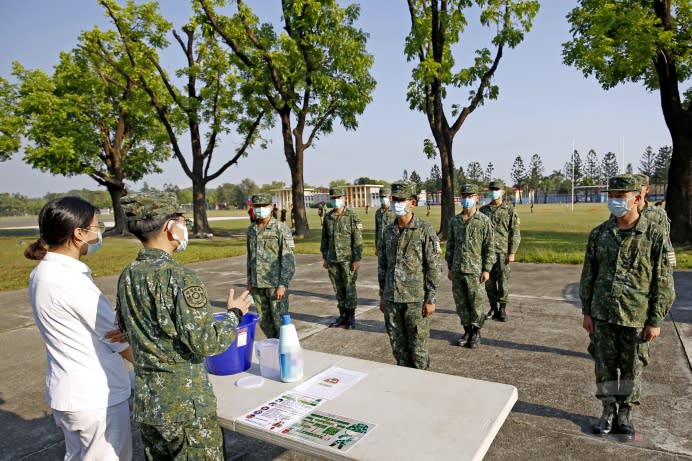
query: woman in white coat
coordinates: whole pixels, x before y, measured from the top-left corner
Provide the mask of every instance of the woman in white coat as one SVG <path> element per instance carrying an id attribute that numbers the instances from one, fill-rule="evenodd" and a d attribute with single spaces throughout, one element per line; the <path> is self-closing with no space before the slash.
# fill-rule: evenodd
<path id="1" fill-rule="evenodd" d="M 54 420 L 64 433 L 66 450 L 64 460 L 130 460 L 132 456 L 132 441 L 128 403 L 131 390 L 128 373 L 123 358 L 133 361 L 131 350 L 124 337 L 117 331 L 112 305 L 92 281 L 90 268 L 80 261 L 81 256 L 93 253 L 101 246 L 103 225 L 97 221 L 97 208 L 78 197 L 65 197 L 50 202 L 44 206 L 39 215 L 40 239 L 25 250 L 25 257 L 40 261 L 30 275 L 29 292 L 34 318 L 45 344 L 47 356 L 46 385 L 46 399 L 53 412 Z"/>

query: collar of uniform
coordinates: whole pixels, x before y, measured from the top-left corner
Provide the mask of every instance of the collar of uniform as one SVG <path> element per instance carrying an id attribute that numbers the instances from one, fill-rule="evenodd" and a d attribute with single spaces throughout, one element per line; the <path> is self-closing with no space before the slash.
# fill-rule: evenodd
<path id="1" fill-rule="evenodd" d="M 416 217 L 414 213 L 411 219 L 405 228 L 410 229 L 419 227 L 421 218 Z M 397 225 L 398 227 L 398 223 L 397 221 Z"/>
<path id="2" fill-rule="evenodd" d="M 51 262 L 57 264 L 61 265 L 70 269 L 78 271 L 85 274 L 90 275 L 91 271 L 88 266 L 79 260 L 69 256 L 54 252 L 49 251 L 44 255 L 43 261 Z"/>
<path id="3" fill-rule="evenodd" d="M 278 220 L 272 216 L 264 227 L 264 229 L 272 228 L 277 225 L 278 225 Z M 258 228 L 260 228 L 259 223 L 255 222 L 256 223 L 252 223 Z"/>
<path id="4" fill-rule="evenodd" d="M 169 259 L 173 262 L 173 259 L 171 255 L 165 251 L 158 248 L 141 248 L 137 256 L 137 260 L 151 260 L 164 258 L 165 259 Z"/>
<path id="5" fill-rule="evenodd" d="M 640 213 L 638 221 L 635 225 L 631 230 L 632 230 L 638 233 L 643 233 L 648 225 L 648 221 L 646 217 L 641 213 Z M 608 226 L 613 233 L 619 231 L 616 219 L 612 214 L 607 222 Z"/>

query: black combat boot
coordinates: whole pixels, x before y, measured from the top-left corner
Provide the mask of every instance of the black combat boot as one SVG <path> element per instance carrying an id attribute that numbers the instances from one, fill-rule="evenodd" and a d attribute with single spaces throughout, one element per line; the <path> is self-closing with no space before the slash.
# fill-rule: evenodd
<path id="1" fill-rule="evenodd" d="M 491 302 L 490 303 L 490 309 L 486 315 L 485 313 L 485 318 L 488 319 L 495 318 L 498 309 L 497 307 L 497 303 Z"/>
<path id="2" fill-rule="evenodd" d="M 498 315 L 497 316 L 497 320 L 501 321 L 502 322 L 506 322 L 508 318 L 507 314 L 506 313 L 506 303 L 501 303 L 499 309 Z"/>
<path id="3" fill-rule="evenodd" d="M 635 429 L 633 425 L 630 420 L 631 406 L 622 404 L 619 409 L 617 415 L 614 428 L 613 433 L 621 435 L 627 440 L 630 441 L 634 439 L 635 433 Z"/>
<path id="4" fill-rule="evenodd" d="M 467 344 L 470 334 L 470 332 L 471 326 L 463 325 L 464 330 L 464 334 L 461 336 L 457 342 L 458 347 L 459 346 L 464 346 Z"/>
<path id="5" fill-rule="evenodd" d="M 339 312 L 340 314 L 338 318 L 337 318 L 328 325 L 329 328 L 336 328 L 344 326 L 346 323 L 346 312 L 344 308 L 339 307 Z"/>
<path id="6" fill-rule="evenodd" d="M 348 310 L 350 311 L 346 311 L 346 315 L 345 320 L 343 327 L 343 328 L 348 329 L 355 329 L 356 325 L 355 318 L 355 310 Z"/>
<path id="7" fill-rule="evenodd" d="M 471 332 L 470 337 L 466 345 L 467 348 L 477 348 L 481 343 L 480 328 L 472 325 L 470 328 Z"/>
<path id="8" fill-rule="evenodd" d="M 597 423 L 592 426 L 592 430 L 593 434 L 604 435 L 609 434 L 612 430 L 614 417 L 617 411 L 616 403 L 603 403 L 603 411 L 601 417 Z"/>

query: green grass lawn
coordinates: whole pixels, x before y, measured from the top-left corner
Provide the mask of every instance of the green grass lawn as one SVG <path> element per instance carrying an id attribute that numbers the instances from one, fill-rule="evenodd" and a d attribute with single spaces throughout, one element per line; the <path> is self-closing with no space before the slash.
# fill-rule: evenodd
<path id="1" fill-rule="evenodd" d="M 516 206 L 521 220 L 522 241 L 517 256 L 518 262 L 581 264 L 589 231 L 607 218 L 608 212 L 605 204 L 576 204 L 573 212 L 569 204 L 537 205 L 532 213 L 527 205 Z M 238 220 L 210 221 L 215 237 L 209 240 L 192 240 L 186 251 L 175 255 L 176 260 L 184 264 L 241 255 L 245 254 L 245 231 L 249 223 L 247 219 Z M 23 257 L 23 252 L 26 246 L 37 238 L 37 230 L 2 230 L 0 234 L 0 257 L 5 275 L 0 281 L 0 291 L 26 288 L 29 273 L 36 263 Z M 91 268 L 95 276 L 118 274 L 136 255 L 141 245 L 135 238 L 105 238 L 103 248 L 93 255 L 82 259 Z M 320 238 L 320 227 L 316 209 L 308 209 L 309 224 L 312 231 L 311 237 L 296 241 L 295 252 L 303 254 L 319 254 Z M 358 209 L 363 222 L 364 256 L 374 256 L 374 208 L 366 215 L 363 209 Z M 692 269 L 692 247 L 676 248 L 678 268 Z M 439 227 L 440 207 L 433 207 L 430 216 L 425 216 L 425 209 L 421 207 L 415 213 L 430 221 L 435 228 Z M 210 212 L 209 217 L 226 216 L 247 217 L 247 213 L 240 211 Z M 18 218 L 0 218 L 0 227 L 16 225 Z"/>

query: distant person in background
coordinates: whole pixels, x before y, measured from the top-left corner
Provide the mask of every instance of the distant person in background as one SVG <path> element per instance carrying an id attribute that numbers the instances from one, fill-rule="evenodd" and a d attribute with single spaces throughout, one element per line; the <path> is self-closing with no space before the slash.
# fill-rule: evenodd
<path id="1" fill-rule="evenodd" d="M 258 218 L 255 223 L 250 225 L 247 230 L 247 289 L 252 295 L 260 317 L 260 327 L 267 338 L 279 338 L 282 316 L 288 313 L 289 305 L 287 288 L 295 272 L 295 260 L 293 252 L 294 242 L 290 229 L 283 223 L 276 220 L 271 214 L 271 195 L 264 193 L 252 195 L 253 204 Z"/>
<path id="2" fill-rule="evenodd" d="M 132 441 L 128 400 L 131 394 L 131 384 L 123 358 L 133 362 L 132 352 L 123 335 L 117 330 L 115 316 L 111 304 L 93 282 L 90 269 L 80 261 L 80 257 L 92 254 L 100 248 L 104 226 L 96 220 L 97 208 L 78 197 L 64 197 L 47 203 L 41 210 L 38 216 L 40 239 L 25 250 L 26 258 L 40 261 L 30 275 L 29 292 L 34 319 L 45 344 L 47 359 L 46 382 L 46 401 L 53 411 L 53 418 L 65 437 L 65 460 L 130 460 L 132 456 Z"/>
<path id="3" fill-rule="evenodd" d="M 478 186 L 474 184 L 464 184 L 461 188 L 461 203 L 463 211 L 450 219 L 445 257 L 448 268 L 448 278 L 452 283 L 453 297 L 464 333 L 456 344 L 475 349 L 480 343 L 480 332 L 486 318 L 483 312 L 486 299 L 485 283 L 489 279 L 495 258 L 493 243 L 493 226 L 491 220 L 485 214 L 478 212 L 477 205 L 479 198 Z"/>
<path id="4" fill-rule="evenodd" d="M 320 225 L 324 224 L 323 223 L 324 211 L 325 204 L 324 201 L 321 201 L 318 205 L 318 216 L 320 220 Z"/>
<path id="5" fill-rule="evenodd" d="M 380 188 L 379 191 L 380 208 L 376 211 L 375 220 L 375 244 L 376 254 L 379 254 L 379 249 L 383 231 L 385 227 L 396 220 L 396 216 L 391 207 L 391 192 L 389 188 Z"/>
<path id="6" fill-rule="evenodd" d="M 280 217 L 280 221 L 286 223 L 287 213 L 286 209 L 282 209 L 281 212 Z"/>
<path id="7" fill-rule="evenodd" d="M 603 411 L 600 419 L 592 428 L 594 434 L 618 434 L 631 441 L 636 434 L 631 420 L 632 408 L 640 404 L 642 371 L 649 362 L 649 346 L 659 336 L 664 319 L 670 310 L 675 298 L 673 271 L 675 264 L 675 254 L 664 229 L 639 212 L 638 202 L 642 200 L 640 179 L 632 175 L 619 175 L 608 179 L 608 208 L 611 213 L 610 218 L 592 230 L 588 239 L 580 283 L 580 296 L 582 305 L 583 327 L 589 334 L 590 342 L 588 350 L 595 362 L 596 396 L 602 403 Z"/>
<path id="8" fill-rule="evenodd" d="M 256 218 L 254 212 L 254 211 L 251 200 L 249 197 L 247 201 L 246 200 L 246 205 L 248 209 L 248 213 L 251 223 L 254 223 Z"/>
<path id="9" fill-rule="evenodd" d="M 505 185 L 501 180 L 496 179 L 488 183 L 490 203 L 481 207 L 479 211 L 489 217 L 493 225 L 494 243 L 493 241 L 494 262 L 489 279 L 486 283 L 485 287 L 491 309 L 486 315 L 486 319 L 490 318 L 504 322 L 508 320 L 506 308 L 508 302 L 510 271 L 510 264 L 514 262 L 521 238 L 520 233 L 520 220 L 514 207 L 504 201 Z"/>
<path id="10" fill-rule="evenodd" d="M 275 204 L 273 204 L 271 213 L 273 218 L 276 219 L 278 218 L 278 206 Z"/>
<path id="11" fill-rule="evenodd" d="M 336 187 L 329 190 L 332 203 L 332 209 L 325 217 L 322 232 L 320 249 L 323 259 L 323 267 L 327 270 L 336 295 L 339 312 L 339 317 L 329 324 L 329 327 L 352 329 L 356 327 L 355 312 L 357 305 L 357 294 L 356 283 L 362 257 L 362 224 L 356 212 L 352 209 L 346 207 L 344 187 Z"/>
<path id="12" fill-rule="evenodd" d="M 429 216 L 431 211 L 431 204 L 428 200 L 428 202 L 426 202 L 426 216 Z"/>

